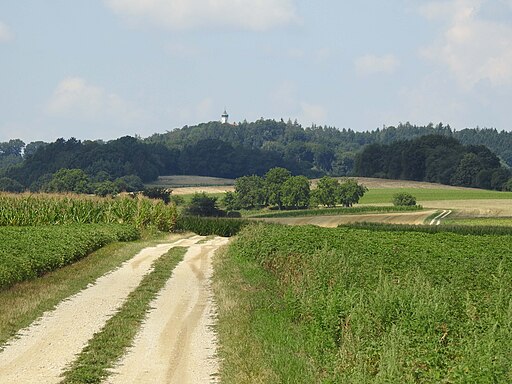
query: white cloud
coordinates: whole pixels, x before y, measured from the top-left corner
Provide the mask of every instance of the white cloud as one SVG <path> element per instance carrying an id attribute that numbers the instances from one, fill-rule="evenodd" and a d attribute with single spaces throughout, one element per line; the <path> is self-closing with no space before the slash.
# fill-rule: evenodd
<path id="1" fill-rule="evenodd" d="M 293 0 L 104 0 L 105 4 L 116 13 L 133 21 L 149 21 L 163 27 L 174 29 L 190 29 L 206 27 L 232 27 L 253 30 L 265 30 L 275 27 L 297 22 L 298 18 Z"/>
<path id="2" fill-rule="evenodd" d="M 11 41 L 13 38 L 12 32 L 10 30 L 8 26 L 4 23 L 0 21 L 0 43 L 7 42 Z"/>
<path id="3" fill-rule="evenodd" d="M 292 120 L 297 119 L 305 125 L 314 124 L 320 125 L 325 124 L 328 113 L 328 111 L 326 107 L 320 104 L 304 100 L 299 95 L 299 90 L 296 83 L 289 81 L 283 81 L 274 88 L 270 94 L 269 98 L 276 115 L 281 116 L 289 116 Z"/>
<path id="4" fill-rule="evenodd" d="M 299 118 L 300 122 L 301 121 L 306 125 L 311 123 L 321 125 L 325 123 L 327 116 L 327 109 L 323 106 L 319 104 L 314 104 L 306 102 L 301 102 L 300 104 L 301 112 Z"/>
<path id="5" fill-rule="evenodd" d="M 400 63 L 398 59 L 394 55 L 390 54 L 382 56 L 371 55 L 365 55 L 358 58 L 354 62 L 356 72 L 361 75 L 369 75 L 379 73 L 392 73 L 399 67 Z"/>
<path id="6" fill-rule="evenodd" d="M 46 106 L 45 111 L 48 115 L 58 117 L 68 117 L 93 121 L 113 120 L 124 123 L 128 123 L 140 117 L 138 112 L 120 97 L 113 93 L 109 93 L 99 86 L 88 84 L 83 78 L 77 77 L 70 77 L 61 81 L 58 85 Z"/>
<path id="7" fill-rule="evenodd" d="M 173 104 L 167 108 L 167 114 L 169 118 L 176 120 L 181 124 L 185 124 L 190 125 L 218 118 L 220 121 L 220 115 L 222 112 L 220 109 L 214 110 L 214 103 L 212 97 L 204 97 L 203 99 Z"/>
<path id="8" fill-rule="evenodd" d="M 434 62 L 447 67 L 462 88 L 470 89 L 482 82 L 495 86 L 512 84 L 512 26 L 505 22 L 482 17 L 482 12 L 491 0 L 453 0 L 449 2 L 432 2 L 420 9 L 426 17 L 433 20 L 441 20 L 446 22 L 442 36 L 438 41 L 420 51 L 422 56 Z"/>

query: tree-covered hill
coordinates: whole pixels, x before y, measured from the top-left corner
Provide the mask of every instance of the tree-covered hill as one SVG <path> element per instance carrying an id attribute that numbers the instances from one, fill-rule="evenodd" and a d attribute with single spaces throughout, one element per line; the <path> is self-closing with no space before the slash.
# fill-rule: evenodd
<path id="1" fill-rule="evenodd" d="M 284 167 L 296 175 L 301 174 L 309 177 L 354 175 L 356 158 L 366 146 L 381 145 L 380 150 L 387 151 L 384 146 L 429 135 L 438 135 L 453 140 L 458 140 L 460 144 L 447 141 L 450 152 L 461 145 L 484 145 L 499 156 L 502 162 L 512 166 L 512 132 L 498 131 L 494 129 L 469 129 L 454 131 L 447 125 L 414 126 L 409 123 L 363 132 L 324 126 L 303 127 L 296 122 L 259 119 L 254 122 L 244 122 L 232 125 L 212 122 L 186 127 L 161 134 L 155 134 L 145 139 L 126 136 L 109 142 L 58 139 L 55 143 L 34 142 L 27 145 L 16 139 L 0 144 L 0 179 L 7 185 L 15 184 L 17 190 L 24 188 L 39 189 L 60 169 L 80 169 L 94 182 L 114 181 L 119 178 L 130 175 L 149 182 L 160 175 L 177 174 L 188 174 L 234 178 L 254 174 L 261 176 L 273 167 Z M 426 172 L 421 170 L 390 169 L 370 173 L 390 177 L 406 177 L 410 174 Z M 441 175 L 434 177 L 428 173 L 428 180 L 449 183 L 453 182 L 451 176 Z M 413 168 L 422 164 L 421 159 L 410 162 L 407 167 Z M 460 154 L 451 158 L 453 162 L 462 160 Z M 361 173 L 361 167 L 356 170 Z"/>

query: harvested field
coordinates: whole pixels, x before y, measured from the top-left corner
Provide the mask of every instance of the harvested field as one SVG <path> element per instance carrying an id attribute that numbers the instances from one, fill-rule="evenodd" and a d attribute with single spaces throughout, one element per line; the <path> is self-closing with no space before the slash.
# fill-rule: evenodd
<path id="1" fill-rule="evenodd" d="M 426 219 L 431 215 L 437 211 L 434 210 L 426 210 L 418 212 L 392 213 L 382 214 L 345 215 L 329 216 L 292 217 L 286 218 L 274 218 L 260 219 L 267 222 L 291 225 L 306 225 L 310 224 L 322 227 L 332 228 L 342 224 L 362 222 L 387 223 L 392 224 L 423 224 Z"/>
<path id="2" fill-rule="evenodd" d="M 461 216 L 482 217 L 512 217 L 512 200 L 507 199 L 503 200 L 485 199 L 477 200 L 461 200 L 439 201 L 430 201 L 420 202 L 425 208 L 446 209 L 451 209 L 456 210 L 455 215 Z"/>

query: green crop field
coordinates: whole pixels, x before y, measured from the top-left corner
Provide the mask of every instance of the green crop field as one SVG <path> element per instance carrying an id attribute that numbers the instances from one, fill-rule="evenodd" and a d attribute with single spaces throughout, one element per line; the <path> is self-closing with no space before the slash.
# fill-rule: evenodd
<path id="1" fill-rule="evenodd" d="M 42 226 L 34 227 L 0 227 L 0 288 L 4 288 L 18 282 L 33 278 L 71 263 L 81 258 L 111 242 L 134 240 L 138 238 L 139 234 L 133 226 L 114 224 L 103 225 L 97 224 Z"/>
<path id="2" fill-rule="evenodd" d="M 220 355 L 223 360 L 221 375 L 223 383 L 435 383 L 512 383 L 512 252 L 512 237 L 508 235 L 474 235 L 444 232 L 433 233 L 342 228 L 295 227 L 259 224 L 245 228 L 227 251 L 217 259 L 215 289 L 219 305 L 219 321 Z"/>
<path id="3" fill-rule="evenodd" d="M 360 204 L 391 203 L 394 194 L 403 192 L 412 194 L 419 202 L 441 200 L 463 200 L 486 199 L 512 199 L 512 192 L 502 192 L 485 190 L 471 189 L 433 189 L 411 188 L 381 188 L 377 189 L 371 189 L 360 199 Z"/>

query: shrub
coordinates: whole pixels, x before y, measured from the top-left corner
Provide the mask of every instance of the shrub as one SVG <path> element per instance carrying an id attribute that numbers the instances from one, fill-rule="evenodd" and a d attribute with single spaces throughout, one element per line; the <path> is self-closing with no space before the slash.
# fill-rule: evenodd
<path id="1" fill-rule="evenodd" d="M 209 196 L 205 192 L 201 193 L 195 193 L 191 200 L 190 204 L 188 206 L 185 211 L 187 215 L 194 216 L 211 216 L 216 217 L 225 216 L 225 212 L 219 209 L 217 205 L 217 198 Z"/>
<path id="2" fill-rule="evenodd" d="M 396 206 L 415 206 L 416 204 L 416 198 L 412 195 L 408 193 L 398 193 L 393 196 L 393 204 Z"/>

